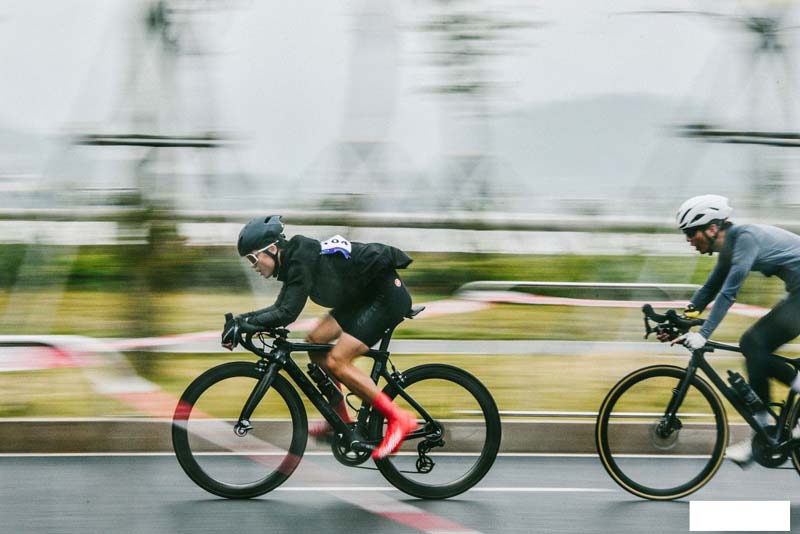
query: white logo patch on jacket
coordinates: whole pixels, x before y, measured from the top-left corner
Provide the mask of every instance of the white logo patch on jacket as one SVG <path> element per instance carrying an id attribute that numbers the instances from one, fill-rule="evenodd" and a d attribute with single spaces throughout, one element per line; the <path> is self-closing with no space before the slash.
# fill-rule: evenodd
<path id="1" fill-rule="evenodd" d="M 338 234 L 320 243 L 321 245 L 321 250 L 320 254 L 325 255 L 335 254 L 335 253 L 339 252 L 343 254 L 345 258 L 349 259 L 352 251 L 352 244 L 346 239 Z"/>

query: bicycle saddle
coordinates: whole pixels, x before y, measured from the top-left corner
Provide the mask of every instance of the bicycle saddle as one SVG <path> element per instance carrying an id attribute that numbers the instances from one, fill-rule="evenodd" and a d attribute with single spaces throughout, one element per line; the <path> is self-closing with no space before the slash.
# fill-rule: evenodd
<path id="1" fill-rule="evenodd" d="M 424 306 L 412 306 L 412 308 L 406 313 L 404 317 L 410 319 L 412 319 L 420 313 L 427 307 Z"/>

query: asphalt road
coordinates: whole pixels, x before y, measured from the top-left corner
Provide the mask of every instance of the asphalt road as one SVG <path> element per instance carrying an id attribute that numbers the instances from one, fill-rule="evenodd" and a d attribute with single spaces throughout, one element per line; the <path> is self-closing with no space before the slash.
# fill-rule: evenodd
<path id="1" fill-rule="evenodd" d="M 649 503 L 620 490 L 609 478 L 595 457 L 501 456 L 486 479 L 469 492 L 447 501 L 419 501 L 392 489 L 375 470 L 347 468 L 336 463 L 329 454 L 306 456 L 297 471 L 281 488 L 256 500 L 228 501 L 203 492 L 184 475 L 173 456 L 0 456 L 0 531 L 4 533 L 193 533 L 267 532 L 272 533 L 323 532 L 327 534 L 441 532 L 521 532 L 581 533 L 590 532 L 667 534 L 689 532 L 689 500 Z M 800 529 L 800 476 L 792 469 L 768 470 L 757 466 L 745 471 L 726 464 L 709 484 L 690 498 L 700 500 L 792 500 L 792 528 Z"/>

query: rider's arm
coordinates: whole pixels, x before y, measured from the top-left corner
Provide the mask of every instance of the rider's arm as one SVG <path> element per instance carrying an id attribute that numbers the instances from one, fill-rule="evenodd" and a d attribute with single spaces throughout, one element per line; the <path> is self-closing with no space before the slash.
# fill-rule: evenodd
<path id="1" fill-rule="evenodd" d="M 759 247 L 755 237 L 748 232 L 741 232 L 737 238 L 732 255 L 730 268 L 721 289 L 718 294 L 710 313 L 699 333 L 707 340 L 723 319 L 736 299 L 737 294 L 753 266 L 758 254 Z"/>
<path id="2" fill-rule="evenodd" d="M 305 265 L 299 265 L 291 269 L 287 279 L 283 286 L 275 303 L 270 307 L 247 314 L 249 323 L 264 327 L 285 326 L 295 321 L 302 311 L 311 290 L 312 278 Z"/>
<path id="3" fill-rule="evenodd" d="M 240 314 L 236 318 L 247 319 L 250 323 L 250 319 L 255 316 L 274 311 L 284 300 L 287 287 L 287 285 L 283 284 L 276 299 L 275 303 L 269 306 L 256 310 Z"/>
<path id="4" fill-rule="evenodd" d="M 724 283 L 729 272 L 730 266 L 727 262 L 720 259 L 717 263 L 702 287 L 695 292 L 690 301 L 696 310 L 702 312 L 706 307 L 715 297 Z"/>

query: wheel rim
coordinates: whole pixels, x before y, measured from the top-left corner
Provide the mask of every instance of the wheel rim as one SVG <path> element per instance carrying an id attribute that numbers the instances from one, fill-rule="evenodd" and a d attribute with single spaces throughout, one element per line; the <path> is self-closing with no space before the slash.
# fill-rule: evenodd
<path id="1" fill-rule="evenodd" d="M 790 429 L 794 429 L 800 422 L 800 401 L 796 401 L 788 420 Z M 790 450 L 790 457 L 796 471 L 800 472 L 800 447 Z"/>
<path id="2" fill-rule="evenodd" d="M 194 399 L 186 397 L 176 412 L 175 425 L 184 454 L 178 456 L 187 472 L 198 484 L 210 491 L 228 496 L 245 496 L 255 491 L 262 493 L 283 481 L 294 469 L 299 461 L 297 439 L 293 444 L 294 430 L 298 425 L 298 415 L 289 413 L 286 400 L 275 387 L 271 387 L 252 415 L 249 421 L 252 428 L 243 433 L 237 430 L 239 414 L 256 382 L 258 376 L 254 371 L 253 376 L 226 376 L 212 382 Z"/>
<path id="3" fill-rule="evenodd" d="M 400 488 L 414 495 L 430 498 L 443 498 L 466 490 L 479 480 L 494 460 L 499 444 L 499 419 L 492 418 L 493 406 L 484 404 L 456 378 L 441 374 L 437 376 L 427 376 L 417 381 L 410 380 L 404 387 L 411 397 L 420 401 L 433 421 L 425 421 L 419 416 L 418 424 L 429 429 L 428 438 L 407 439 L 396 454 L 379 463 L 381 469 L 393 483 L 401 480 Z M 393 399 L 397 405 L 409 411 L 416 412 L 403 398 L 397 396 Z M 386 423 L 382 420 L 380 436 L 386 431 Z"/>
<path id="4" fill-rule="evenodd" d="M 603 420 L 599 424 L 600 448 L 603 462 L 612 477 L 626 490 L 647 498 L 677 498 L 697 490 L 713 476 L 722 461 L 722 450 L 727 440 L 727 427 L 722 409 L 711 391 L 692 383 L 674 421 L 668 421 L 663 418 L 664 411 L 683 374 L 680 370 L 655 372 L 643 372 L 622 382 L 610 394 L 602 410 Z"/>

